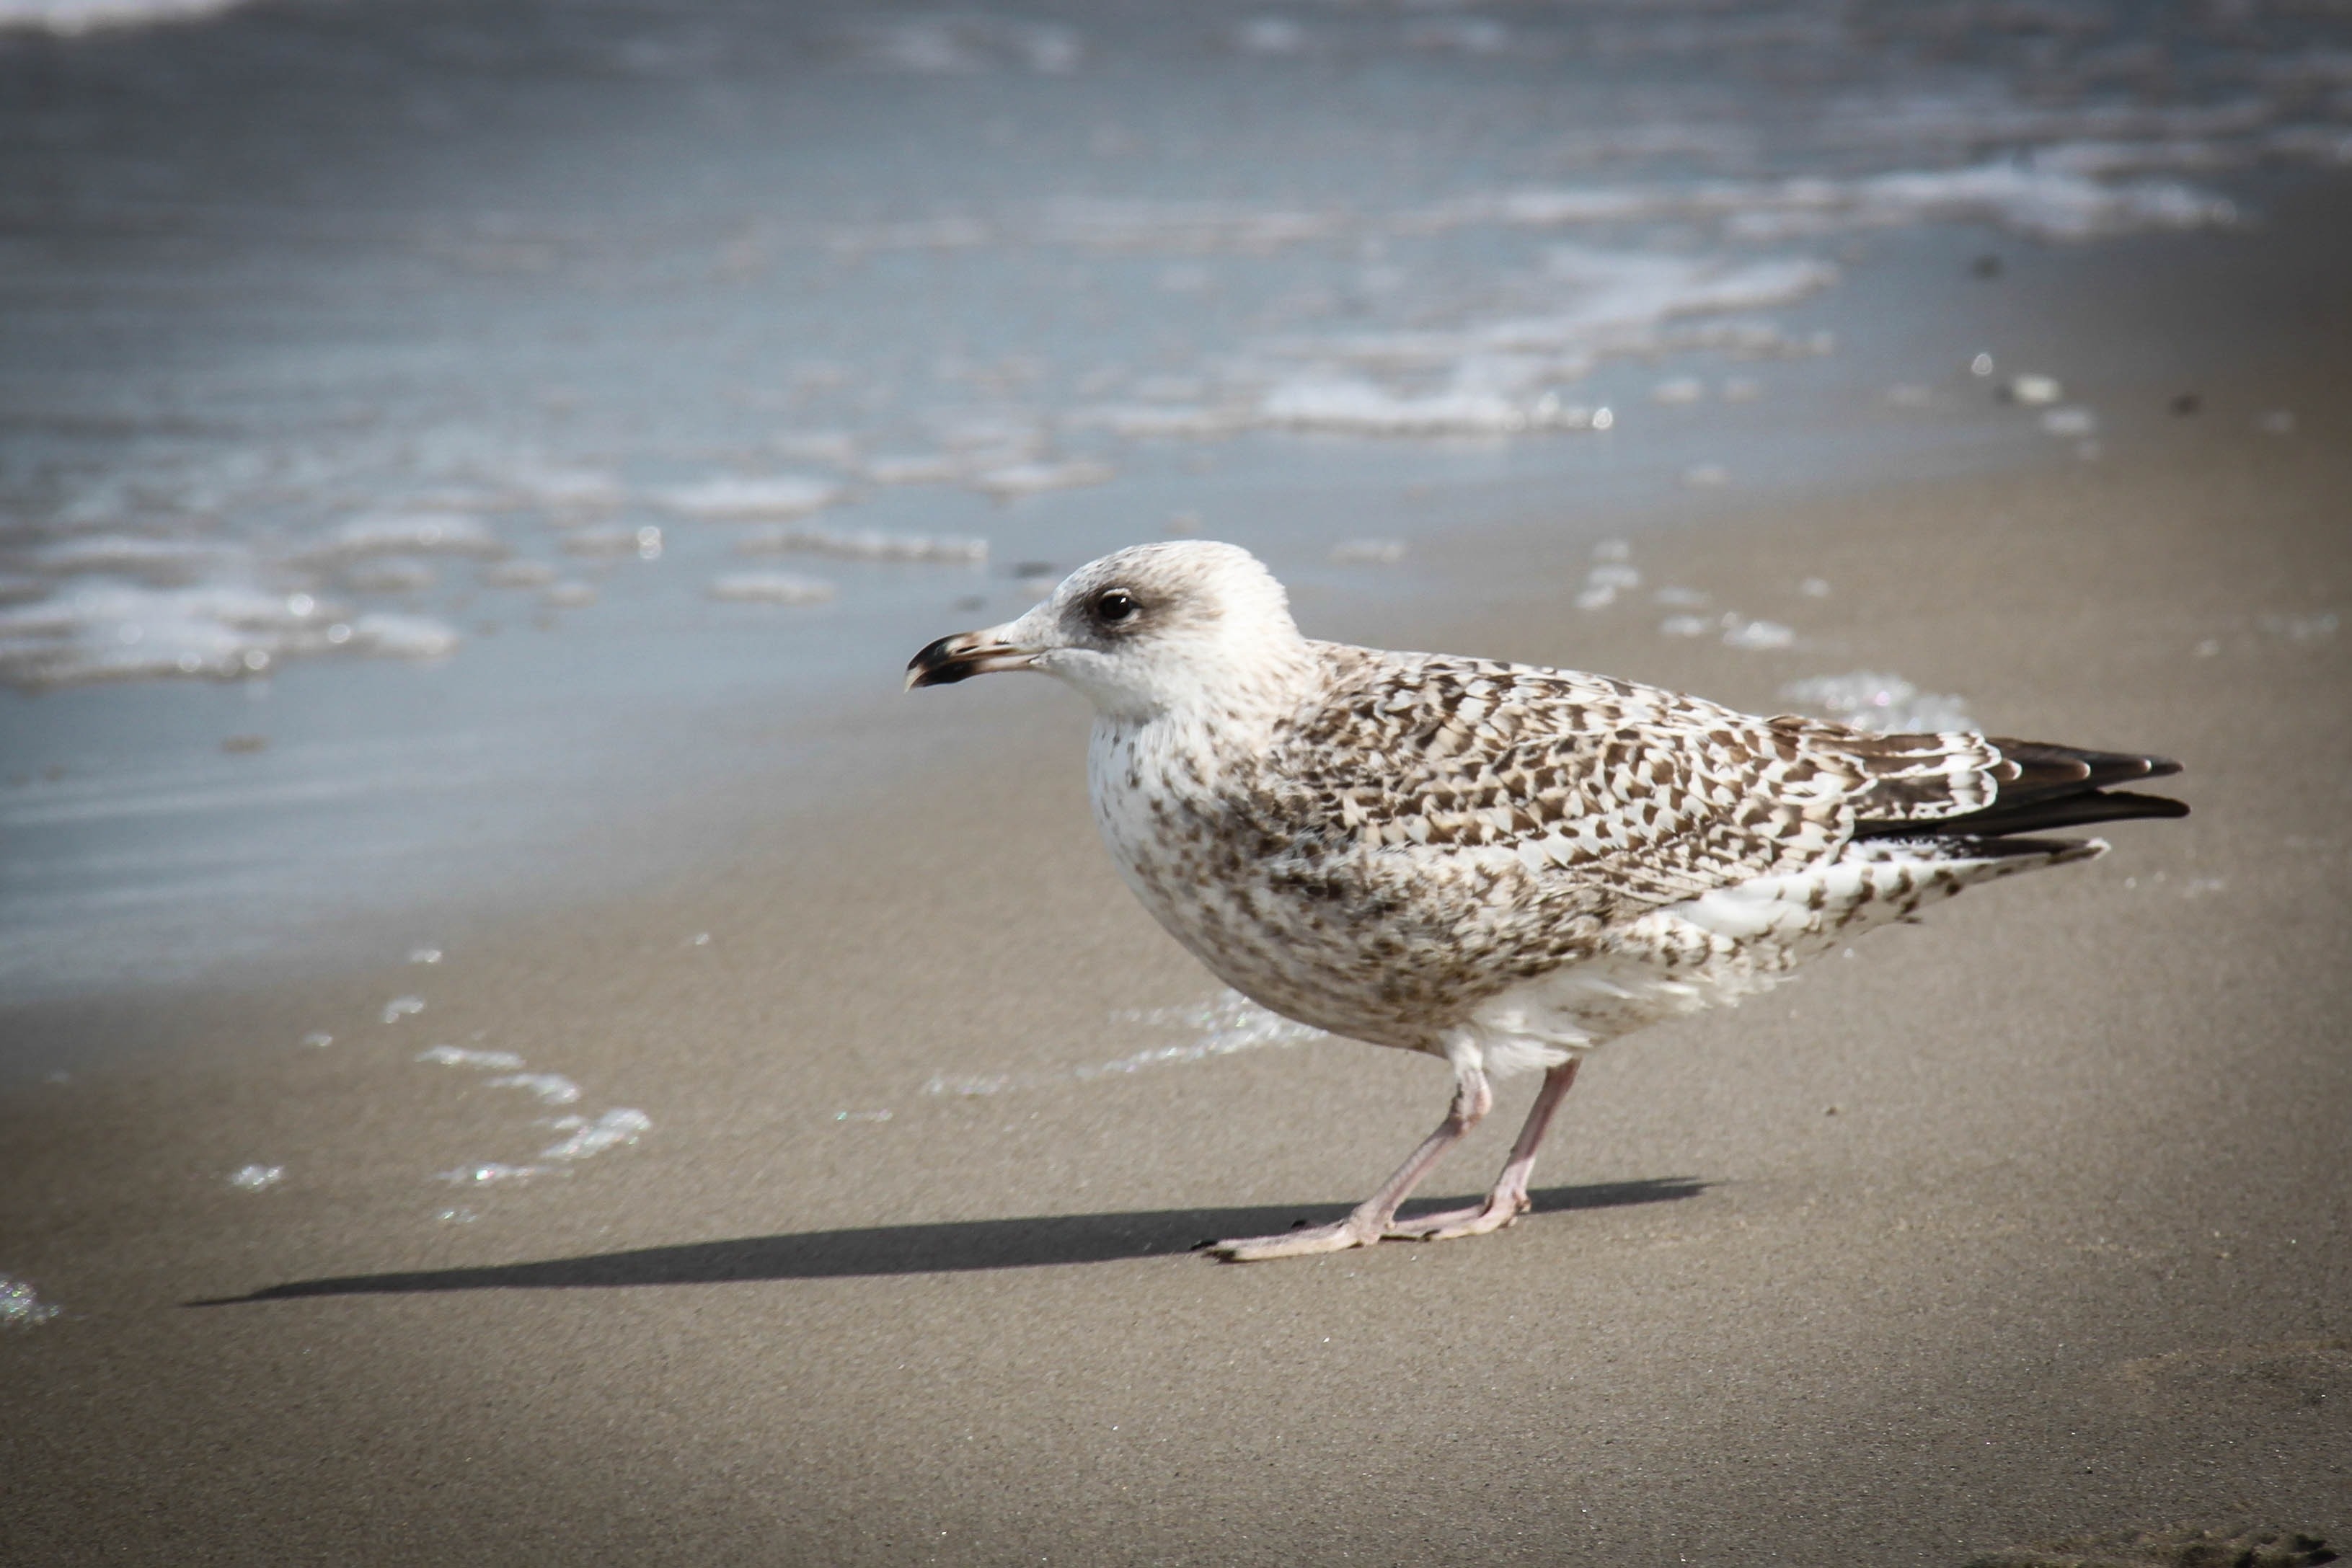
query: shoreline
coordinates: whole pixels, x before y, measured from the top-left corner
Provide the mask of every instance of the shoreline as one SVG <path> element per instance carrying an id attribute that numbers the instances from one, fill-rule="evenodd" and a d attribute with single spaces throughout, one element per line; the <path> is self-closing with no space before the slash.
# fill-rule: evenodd
<path id="1" fill-rule="evenodd" d="M 446 666 L 297 664 L 267 685 L 11 696 L 7 739 L 23 753 L 0 805 L 0 828 L 18 847 L 0 892 L 0 990 L 68 1001 L 175 973 L 207 989 L 264 983 L 487 932 L 539 904 L 617 896 L 728 852 L 704 807 L 751 822 L 773 807 L 728 800 L 749 780 L 809 802 L 867 787 L 856 752 L 883 744 L 902 767 L 971 743 L 970 719 L 855 711 L 852 668 L 879 673 L 940 630 L 1017 610 L 1022 591 L 1009 577 L 878 562 L 836 564 L 844 596 L 830 607 L 711 607 L 701 593 L 740 531 L 646 509 L 656 486 L 625 519 L 669 527 L 659 567 L 632 555 L 573 559 L 548 528 L 526 528 L 517 548 L 552 557 L 502 565 L 585 573 L 612 590 L 603 606 L 554 616 L 452 559 L 446 590 L 401 601 L 466 624 L 468 644 Z M 1001 508 L 969 494 L 943 511 L 913 489 L 875 490 L 842 517 L 893 529 L 997 531 L 1003 551 L 1069 565 L 1191 514 L 1273 559 L 1311 618 L 1363 640 L 1482 646 L 1470 610 L 1494 594 L 1497 555 L 1525 550 L 1532 583 L 1573 580 L 1559 552 L 1613 531 L 1645 535 L 1831 500 L 1903 467 L 1913 476 L 2072 462 L 2032 410 L 1997 405 L 1993 387 L 2016 370 L 2065 370 L 2076 398 L 2118 364 L 2147 371 L 2147 350 L 2064 329 L 2074 298 L 2096 303 L 2109 275 L 2225 269 L 2273 245 L 2335 241 L 2327 176 L 2246 174 L 2244 183 L 2273 193 L 2266 229 L 2132 234 L 2071 247 L 1960 224 L 1821 239 L 1852 275 L 1846 284 L 1775 312 L 1782 348 L 1835 329 L 1836 355 L 1756 361 L 1666 348 L 1595 370 L 1587 391 L 1622 405 L 1616 431 L 1501 444 L 1265 434 L 1122 448 L 1119 479 Z M 1408 565 L 1340 567 L 1328 558 L 1335 542 L 1361 536 L 1410 544 Z M 2248 298 L 2219 312 L 2232 324 L 2273 336 L 2272 301 Z M 1654 652 L 1628 638 L 1573 656 L 1601 669 Z M 1999 350 L 2000 374 L 1977 382 L 1963 367 L 1979 343 Z M 1661 397 L 1664 376 L 1706 390 L 1696 409 Z M 1970 274 L 1978 253 L 2007 256 L 1997 282 Z M 1898 410 L 1884 395 L 1896 384 L 1921 401 Z"/>

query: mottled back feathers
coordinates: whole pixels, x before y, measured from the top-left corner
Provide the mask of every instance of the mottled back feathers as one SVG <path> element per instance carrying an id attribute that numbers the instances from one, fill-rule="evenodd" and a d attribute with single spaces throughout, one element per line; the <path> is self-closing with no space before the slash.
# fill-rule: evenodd
<path id="1" fill-rule="evenodd" d="M 1297 827 L 1328 844 L 1428 855 L 1475 851 L 1511 855 L 1532 871 L 1602 872 L 1663 904 L 1735 882 L 1792 869 L 1834 852 L 1866 821 L 1876 831 L 1931 831 L 1993 807 L 2020 780 L 2040 800 L 2057 788 L 2058 748 L 2038 747 L 2028 772 L 1995 742 L 1973 734 L 1875 736 L 1799 716 L 1758 718 L 1706 701 L 1607 677 L 1440 655 L 1389 653 L 1318 643 L 1331 683 L 1266 758 L 1261 778 L 1284 796 Z M 2094 770 L 2081 768 L 2071 787 L 2084 789 Z"/>

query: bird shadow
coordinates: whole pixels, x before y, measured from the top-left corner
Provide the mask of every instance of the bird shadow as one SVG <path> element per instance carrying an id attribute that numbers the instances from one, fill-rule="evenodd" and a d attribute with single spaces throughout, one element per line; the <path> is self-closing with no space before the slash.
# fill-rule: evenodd
<path id="1" fill-rule="evenodd" d="M 217 1306 L 325 1296 L 435 1292 L 498 1289 L 562 1289 L 703 1284 L 964 1271 L 1108 1262 L 1183 1253 L 1209 1239 L 1276 1233 L 1294 1225 L 1334 1219 L 1349 1211 L 1344 1204 L 1105 1213 L 861 1228 L 706 1241 L 509 1264 L 315 1279 L 268 1286 L 243 1296 L 192 1301 L 186 1306 Z M 1670 1177 L 1538 1189 L 1531 1194 L 1533 1214 L 1609 1208 L 1684 1199 L 1704 1193 L 1708 1184 L 1693 1177 Z"/>

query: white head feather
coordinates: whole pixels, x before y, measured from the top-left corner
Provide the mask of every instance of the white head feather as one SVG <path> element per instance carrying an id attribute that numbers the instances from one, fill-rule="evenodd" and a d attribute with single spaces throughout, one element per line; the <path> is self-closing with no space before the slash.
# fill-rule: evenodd
<path id="1" fill-rule="evenodd" d="M 1236 715 L 1297 695 L 1297 683 L 1314 664 L 1279 582 L 1245 549 L 1214 541 L 1182 540 L 1122 549 L 1076 570 L 1047 599 L 1013 622 L 982 634 L 1029 655 L 1027 666 L 1064 680 L 1086 695 L 1103 717 L 1139 723 L 1166 714 Z"/>

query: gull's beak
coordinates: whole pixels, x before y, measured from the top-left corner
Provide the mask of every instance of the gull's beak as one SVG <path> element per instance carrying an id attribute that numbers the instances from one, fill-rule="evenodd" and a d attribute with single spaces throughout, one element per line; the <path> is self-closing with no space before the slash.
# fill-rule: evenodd
<path id="1" fill-rule="evenodd" d="M 1006 639 L 1010 625 L 943 637 L 920 650 L 908 664 L 906 689 L 957 683 L 979 674 L 1027 668 L 1037 655 L 1037 650 L 1022 648 Z"/>

